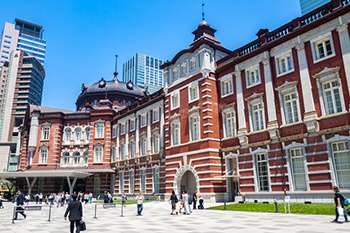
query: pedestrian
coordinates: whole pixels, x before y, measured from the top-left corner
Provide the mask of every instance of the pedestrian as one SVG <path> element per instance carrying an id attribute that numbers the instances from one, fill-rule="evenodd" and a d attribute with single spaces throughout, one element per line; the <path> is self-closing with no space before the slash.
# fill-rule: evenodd
<path id="1" fill-rule="evenodd" d="M 84 196 L 84 201 L 86 205 L 89 199 L 89 194 L 85 193 Z"/>
<path id="2" fill-rule="evenodd" d="M 333 187 L 334 195 L 334 201 L 336 206 L 335 208 L 336 216 L 333 222 L 338 222 L 339 215 L 338 208 L 341 207 L 342 209 L 345 220 L 345 222 L 348 222 L 347 215 L 344 208 L 344 202 L 345 200 L 344 196 L 340 193 L 339 188 L 336 186 Z"/>
<path id="3" fill-rule="evenodd" d="M 65 192 L 62 191 L 60 197 L 61 202 L 61 206 L 64 206 L 65 200 Z"/>
<path id="4" fill-rule="evenodd" d="M 90 192 L 89 195 L 88 200 L 90 204 L 91 204 L 93 196 L 92 192 Z"/>
<path id="5" fill-rule="evenodd" d="M 26 219 L 26 215 L 24 213 L 24 208 L 22 207 L 24 204 L 24 197 L 22 193 L 21 194 L 21 190 L 18 190 L 17 193 L 17 197 L 16 206 L 17 204 L 15 216 L 14 220 L 17 220 L 18 214 L 19 212 L 24 218 L 25 219 Z"/>
<path id="6" fill-rule="evenodd" d="M 111 196 L 110 192 L 108 192 L 108 199 L 109 203 L 113 203 L 112 194 Z"/>
<path id="7" fill-rule="evenodd" d="M 136 198 L 137 202 L 137 212 L 138 216 L 142 216 L 141 215 L 143 208 L 143 204 L 144 196 L 143 196 L 141 191 L 140 191 Z"/>
<path id="8" fill-rule="evenodd" d="M 79 201 L 77 201 L 77 194 L 73 194 L 72 197 L 73 200 L 68 204 L 66 211 L 64 215 L 64 219 L 67 220 L 67 216 L 69 212 L 70 230 L 70 232 L 73 233 L 74 231 L 74 223 L 76 227 L 76 233 L 79 233 L 80 231 L 80 221 L 82 220 L 83 214 L 82 207 L 82 203 Z"/>
<path id="9" fill-rule="evenodd" d="M 197 189 L 193 194 L 193 209 L 196 209 L 197 197 Z"/>
<path id="10" fill-rule="evenodd" d="M 183 195 L 185 194 L 184 190 L 181 191 L 180 199 L 181 201 L 179 207 L 179 213 L 181 213 L 181 210 L 184 209 Z"/>
<path id="11" fill-rule="evenodd" d="M 107 191 L 104 192 L 104 198 L 103 196 L 104 200 L 104 203 L 108 203 L 109 200 L 108 197 Z"/>
<path id="12" fill-rule="evenodd" d="M 55 194 L 55 199 L 56 207 L 59 207 L 61 201 L 60 197 L 60 193 L 56 194 L 58 195 Z"/>
<path id="13" fill-rule="evenodd" d="M 67 205 L 69 204 L 70 200 L 70 196 L 68 192 L 66 192 L 65 197 Z"/>
<path id="14" fill-rule="evenodd" d="M 42 204 L 43 196 L 43 194 L 41 192 L 39 195 L 39 204 Z"/>
<path id="15" fill-rule="evenodd" d="M 189 215 L 190 214 L 189 207 L 189 198 L 188 191 L 184 191 L 184 194 L 181 196 L 183 196 L 182 198 L 184 210 L 185 210 L 184 213 L 185 214 Z"/>
<path id="16" fill-rule="evenodd" d="M 127 201 L 127 197 L 125 193 L 124 191 L 121 197 L 122 199 L 122 204 L 125 208 L 126 206 L 125 205 L 126 199 Z"/>
<path id="17" fill-rule="evenodd" d="M 35 201 L 37 205 L 39 201 L 39 195 L 38 192 L 35 196 Z"/>
<path id="18" fill-rule="evenodd" d="M 191 209 L 192 199 L 191 194 L 190 196 L 188 189 L 187 192 L 186 192 L 188 196 L 188 205 L 189 213 L 192 213 Z"/>
<path id="19" fill-rule="evenodd" d="M 199 197 L 199 202 L 198 209 L 204 209 L 204 204 L 203 206 L 204 200 L 200 195 Z"/>
<path id="20" fill-rule="evenodd" d="M 54 195 L 55 194 L 51 193 L 48 198 L 50 202 L 50 205 L 54 205 Z"/>
<path id="21" fill-rule="evenodd" d="M 28 206 L 29 205 L 30 197 L 28 193 L 25 197 L 25 202 Z"/>
<path id="22" fill-rule="evenodd" d="M 0 193 L 0 209 L 1 209 L 5 208 L 3 206 L 2 199 L 3 201 L 3 195 L 4 194 Z"/>
<path id="23" fill-rule="evenodd" d="M 179 213 L 176 211 L 176 203 L 178 203 L 178 199 L 176 195 L 174 190 L 173 189 L 172 194 L 170 197 L 171 205 L 171 211 L 172 209 L 171 215 L 175 214 L 174 213 L 174 210 L 176 215 Z"/>

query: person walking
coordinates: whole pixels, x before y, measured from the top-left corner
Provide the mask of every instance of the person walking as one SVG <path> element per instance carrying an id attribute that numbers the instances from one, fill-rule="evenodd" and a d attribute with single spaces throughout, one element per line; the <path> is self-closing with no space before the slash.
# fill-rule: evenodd
<path id="1" fill-rule="evenodd" d="M 90 191 L 88 200 L 90 204 L 91 204 L 93 196 L 92 191 L 91 193 Z"/>
<path id="2" fill-rule="evenodd" d="M 3 195 L 4 194 L 0 193 L 0 209 L 1 209 L 5 208 L 3 206 L 2 199 L 3 201 Z"/>
<path id="3" fill-rule="evenodd" d="M 336 216 L 333 222 L 338 222 L 339 215 L 338 211 L 338 207 L 341 207 L 343 211 L 344 219 L 345 217 L 345 222 L 349 222 L 348 221 L 347 215 L 344 208 L 344 203 L 345 199 L 343 195 L 340 192 L 338 187 L 336 186 L 333 187 L 334 195 L 334 199 L 336 207 L 335 208 Z"/>
<path id="4" fill-rule="evenodd" d="M 60 198 L 61 200 L 61 206 L 64 206 L 65 202 L 65 192 L 62 191 Z"/>
<path id="5" fill-rule="evenodd" d="M 103 198 L 104 199 L 104 203 L 108 203 L 109 199 L 108 198 L 107 190 L 106 192 L 105 190 Z"/>
<path id="6" fill-rule="evenodd" d="M 35 196 L 35 201 L 37 205 L 39 201 L 39 195 L 38 192 Z"/>
<path id="7" fill-rule="evenodd" d="M 127 199 L 127 197 L 124 191 L 121 197 L 122 199 L 122 204 L 125 208 L 126 207 L 125 203 Z"/>
<path id="8" fill-rule="evenodd" d="M 140 191 L 136 198 L 137 202 L 137 212 L 138 216 L 142 216 L 141 215 L 143 208 L 143 204 L 144 196 L 143 196 L 141 191 Z"/>
<path id="9" fill-rule="evenodd" d="M 21 191 L 22 190 L 18 190 L 17 195 L 17 200 L 16 204 L 17 204 L 15 216 L 14 220 L 17 220 L 18 214 L 19 212 L 24 218 L 25 219 L 26 219 L 26 215 L 24 213 L 24 208 L 22 207 L 24 204 L 24 197 Z"/>
<path id="10" fill-rule="evenodd" d="M 67 205 L 69 204 L 70 200 L 70 196 L 68 192 L 66 192 L 65 197 Z"/>
<path id="11" fill-rule="evenodd" d="M 182 198 L 184 209 L 185 210 L 184 213 L 185 214 L 189 215 L 190 214 L 189 209 L 189 198 L 188 191 L 184 191 L 184 194 L 182 196 L 183 200 Z"/>
<path id="12" fill-rule="evenodd" d="M 193 194 L 193 209 L 196 209 L 197 197 L 197 189 Z"/>
<path id="13" fill-rule="evenodd" d="M 39 204 L 42 204 L 43 196 L 43 194 L 41 192 L 39 195 Z"/>
<path id="14" fill-rule="evenodd" d="M 204 200 L 200 195 L 199 197 L 199 202 L 198 209 L 204 209 L 204 204 L 203 206 Z"/>
<path id="15" fill-rule="evenodd" d="M 29 205 L 30 197 L 28 193 L 24 198 L 25 198 L 25 202 L 28 206 Z"/>
<path id="16" fill-rule="evenodd" d="M 176 211 L 176 204 L 178 201 L 178 199 L 176 195 L 174 190 L 173 189 L 172 194 L 170 197 L 171 204 L 171 208 L 172 210 L 171 215 L 174 215 L 174 210 L 176 215 L 179 213 Z"/>
<path id="17" fill-rule="evenodd" d="M 82 203 L 79 201 L 77 201 L 77 194 L 73 194 L 72 197 L 73 200 L 69 203 L 65 212 L 64 216 L 64 220 L 67 220 L 67 216 L 69 212 L 70 229 L 70 233 L 74 233 L 74 224 L 76 227 L 76 233 L 79 233 L 80 231 L 80 221 L 82 220 L 83 214 L 82 207 Z"/>

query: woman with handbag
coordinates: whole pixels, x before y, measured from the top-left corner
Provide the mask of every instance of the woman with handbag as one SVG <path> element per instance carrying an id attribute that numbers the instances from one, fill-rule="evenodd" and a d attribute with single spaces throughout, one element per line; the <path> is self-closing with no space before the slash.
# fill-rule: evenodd
<path id="1" fill-rule="evenodd" d="M 336 186 L 333 187 L 334 195 L 334 199 L 336 206 L 335 210 L 336 214 L 336 218 L 332 221 L 334 222 L 338 222 L 338 219 L 340 215 L 343 215 L 345 219 L 345 222 L 348 222 L 347 215 L 344 208 L 344 200 L 345 200 L 343 196 L 340 192 L 338 187 Z"/>
<path id="2" fill-rule="evenodd" d="M 176 195 L 175 194 L 174 190 L 173 189 L 172 194 L 170 197 L 171 205 L 172 210 L 171 215 L 174 215 L 174 210 L 176 215 L 177 214 L 179 213 L 176 211 L 176 204 L 178 201 L 178 199 Z"/>

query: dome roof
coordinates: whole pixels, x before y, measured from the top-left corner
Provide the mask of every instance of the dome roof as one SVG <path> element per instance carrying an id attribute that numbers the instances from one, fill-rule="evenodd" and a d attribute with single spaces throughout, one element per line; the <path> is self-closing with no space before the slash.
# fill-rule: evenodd
<path id="1" fill-rule="evenodd" d="M 200 24 L 199 22 L 198 28 L 202 27 L 203 26 L 211 27 L 210 26 L 210 25 L 207 21 L 203 20 Z"/>

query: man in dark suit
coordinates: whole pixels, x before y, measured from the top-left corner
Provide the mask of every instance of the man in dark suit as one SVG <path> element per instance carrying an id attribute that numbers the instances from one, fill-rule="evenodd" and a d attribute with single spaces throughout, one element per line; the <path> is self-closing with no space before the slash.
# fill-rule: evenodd
<path id="1" fill-rule="evenodd" d="M 107 191 L 105 191 L 104 194 L 104 203 L 109 203 L 109 197 L 107 193 Z"/>
<path id="2" fill-rule="evenodd" d="M 25 220 L 26 216 L 24 213 L 24 208 L 22 207 L 24 204 L 24 197 L 20 190 L 18 190 L 17 193 L 17 204 L 16 202 L 17 206 L 16 208 L 15 219 L 13 220 L 17 220 L 18 215 L 18 211 L 24 218 Z"/>
<path id="3" fill-rule="evenodd" d="M 80 221 L 81 221 L 83 216 L 82 205 L 80 201 L 77 201 L 77 194 L 73 193 L 72 198 L 73 200 L 69 203 L 65 213 L 64 215 L 64 219 L 67 220 L 67 216 L 69 212 L 70 230 L 71 231 L 69 232 L 74 233 L 74 224 L 75 224 L 77 229 L 76 232 L 77 233 L 81 232 L 80 231 Z"/>

